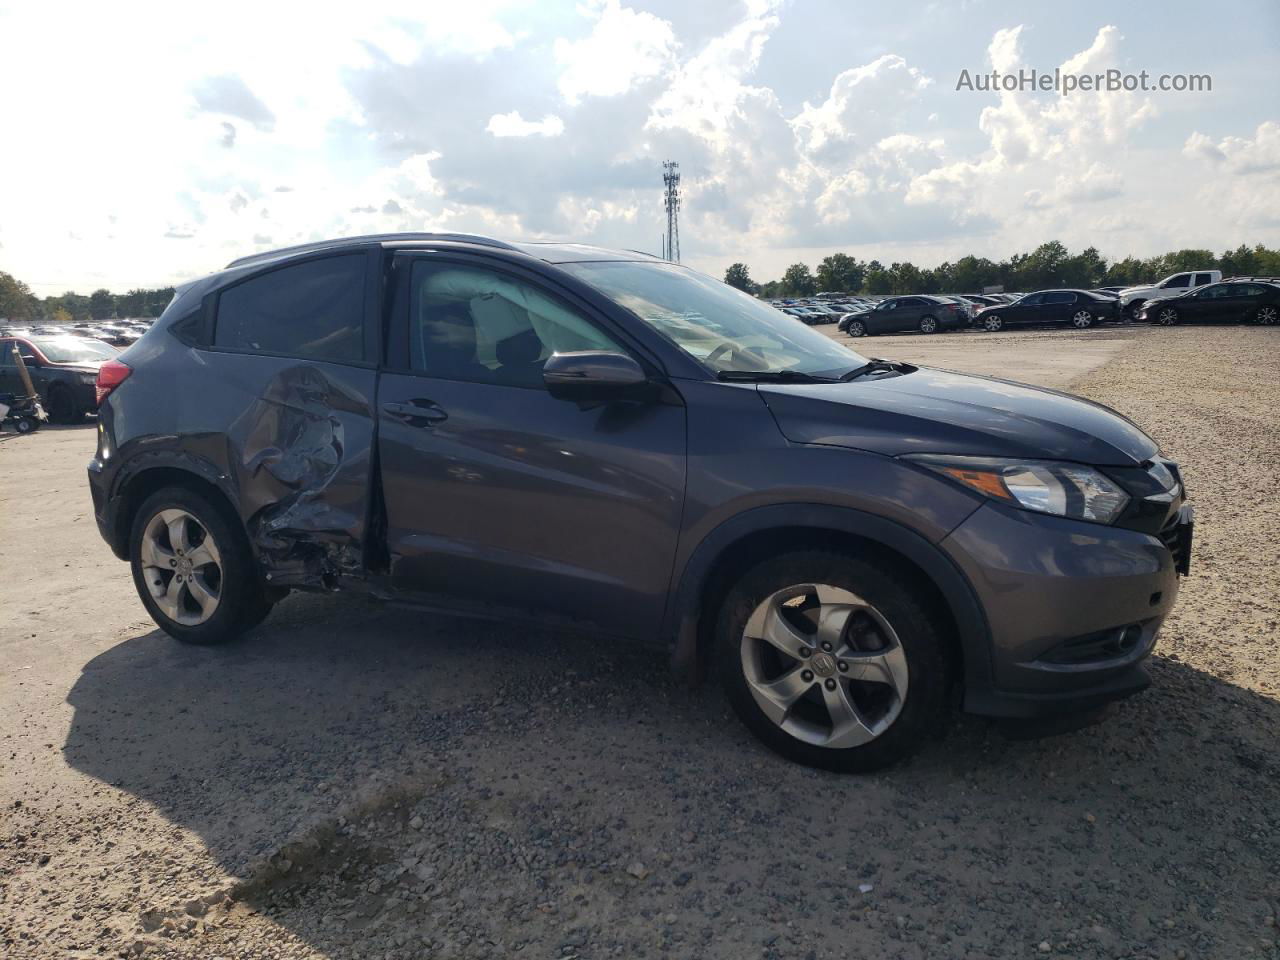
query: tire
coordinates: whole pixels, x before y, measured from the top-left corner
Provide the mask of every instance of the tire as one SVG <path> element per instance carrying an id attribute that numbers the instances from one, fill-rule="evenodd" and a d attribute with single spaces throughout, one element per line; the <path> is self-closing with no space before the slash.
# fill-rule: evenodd
<path id="1" fill-rule="evenodd" d="M 210 497 L 189 488 L 175 486 L 162 489 L 147 498 L 134 516 L 128 550 L 136 590 L 152 619 L 162 630 L 181 642 L 197 645 L 212 645 L 232 641 L 262 621 L 273 606 L 260 580 L 252 552 L 243 530 Z M 180 515 L 186 516 L 181 522 L 186 549 L 179 545 L 171 532 Z M 184 585 L 173 584 L 185 573 Z"/>
<path id="2" fill-rule="evenodd" d="M 869 335 L 864 322 L 859 320 L 851 321 L 846 331 L 850 337 L 861 337 Z"/>
<path id="3" fill-rule="evenodd" d="M 1123 308 L 1123 310 L 1130 322 L 1136 321 L 1139 310 L 1145 305 L 1146 300 L 1133 300 Z"/>
<path id="4" fill-rule="evenodd" d="M 1093 325 L 1094 318 L 1091 312 L 1087 310 L 1079 310 L 1072 315 L 1070 319 L 1071 325 L 1077 329 L 1086 329 Z"/>
<path id="5" fill-rule="evenodd" d="M 934 334 L 938 332 L 939 327 L 936 318 L 929 316 L 925 316 L 920 319 L 918 326 L 919 332 L 923 334 Z"/>
<path id="6" fill-rule="evenodd" d="M 1262 305 L 1254 312 L 1253 319 L 1254 323 L 1260 325 L 1276 325 L 1280 320 L 1280 308 L 1274 305 Z"/>
<path id="7" fill-rule="evenodd" d="M 1154 312 L 1154 321 L 1160 325 L 1171 326 L 1177 324 L 1179 317 L 1177 309 L 1171 306 L 1163 306 L 1147 312 L 1150 317 Z"/>
<path id="8" fill-rule="evenodd" d="M 27 434 L 35 432 L 39 426 L 39 421 L 33 418 L 27 417 L 20 417 L 14 422 L 15 430 L 20 434 Z"/>
<path id="9" fill-rule="evenodd" d="M 841 772 L 868 772 L 902 760 L 942 727 L 950 679 L 943 635 L 922 598 L 910 589 L 907 578 L 890 567 L 849 555 L 824 551 L 803 551 L 774 556 L 751 569 L 731 588 L 718 614 L 714 652 L 716 668 L 726 695 L 742 722 L 768 747 L 788 759 L 805 765 Z M 842 630 L 829 631 L 831 649 L 821 649 L 823 634 L 814 633 L 819 594 L 833 602 L 829 624 L 842 624 Z M 781 635 L 783 644 L 810 643 L 791 658 L 762 634 Z M 845 619 L 839 614 L 849 599 L 866 602 Z M 776 698 L 779 680 L 787 682 L 781 697 L 790 703 L 783 707 Z M 846 721 L 839 724 L 833 719 L 838 712 Z"/>
<path id="10" fill-rule="evenodd" d="M 58 424 L 70 424 L 78 422 L 82 419 L 83 414 L 70 391 L 64 386 L 54 384 L 49 390 L 46 407 L 50 422 Z"/>
<path id="11" fill-rule="evenodd" d="M 1004 326 L 1003 318 L 999 314 L 988 316 L 982 318 L 982 328 L 987 332 L 998 332 L 1002 330 Z"/>

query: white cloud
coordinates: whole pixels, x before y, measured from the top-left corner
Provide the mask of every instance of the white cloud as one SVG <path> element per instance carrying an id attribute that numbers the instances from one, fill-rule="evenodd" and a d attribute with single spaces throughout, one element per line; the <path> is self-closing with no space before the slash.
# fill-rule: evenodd
<path id="1" fill-rule="evenodd" d="M 1215 143 L 1208 136 L 1194 131 L 1188 138 L 1183 149 L 1186 155 L 1211 162 L 1223 172 L 1235 175 L 1275 174 L 1280 168 L 1280 123 L 1269 121 L 1259 124 L 1253 139 L 1229 136 Z"/>
<path id="2" fill-rule="evenodd" d="M 588 6 L 584 12 L 596 18 L 592 30 L 586 38 L 576 41 L 559 38 L 554 43 L 554 57 L 562 69 L 557 86 L 569 104 L 576 104 L 588 96 L 610 97 L 625 93 L 638 83 L 657 76 L 668 68 L 673 61 L 677 45 L 671 23 L 652 14 L 622 7 L 619 0 L 604 0 Z"/>
<path id="3" fill-rule="evenodd" d="M 525 120 L 516 110 L 505 114 L 495 114 L 491 116 L 485 129 L 489 133 L 496 137 L 524 137 L 536 135 L 547 137 L 558 136 L 564 132 L 565 127 L 563 121 L 556 115 L 546 115 L 539 121 Z"/>

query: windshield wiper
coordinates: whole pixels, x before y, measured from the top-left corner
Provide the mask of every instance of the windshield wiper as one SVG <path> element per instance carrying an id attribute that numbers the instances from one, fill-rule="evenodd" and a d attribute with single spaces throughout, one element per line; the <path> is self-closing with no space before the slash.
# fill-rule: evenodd
<path id="1" fill-rule="evenodd" d="M 839 377 L 839 381 L 848 382 L 869 373 L 887 371 L 895 371 L 902 370 L 904 365 L 896 362 L 879 359 L 872 359 L 866 363 L 847 372 Z"/>
<path id="2" fill-rule="evenodd" d="M 730 370 L 717 373 L 717 379 L 728 382 L 765 382 L 788 383 L 828 383 L 839 382 L 835 379 L 806 373 L 794 370 L 766 371 L 750 371 Z"/>

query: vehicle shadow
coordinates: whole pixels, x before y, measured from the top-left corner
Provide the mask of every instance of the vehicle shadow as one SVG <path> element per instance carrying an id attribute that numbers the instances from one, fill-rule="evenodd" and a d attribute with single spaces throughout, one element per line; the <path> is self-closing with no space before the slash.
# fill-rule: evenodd
<path id="1" fill-rule="evenodd" d="M 867 944 L 912 937 L 917 923 L 978 945 L 989 921 L 991 943 L 1026 949 L 1007 929 L 1017 919 L 1114 950 L 1160 937 L 1215 954 L 1250 942 L 1280 896 L 1274 865 L 1280 861 L 1280 704 L 1171 659 L 1155 658 L 1153 689 L 1118 706 L 1101 725 L 1042 741 L 1011 741 L 985 721 L 959 720 L 947 737 L 899 768 L 869 777 L 841 777 L 792 766 L 761 749 L 731 717 L 717 690 L 686 691 L 667 671 L 664 652 L 576 636 L 377 607 L 336 597 L 290 597 L 255 634 L 224 648 L 184 648 L 156 630 L 118 644 L 86 664 L 68 699 L 75 713 L 62 751 L 72 767 L 153 805 L 171 822 L 196 834 L 223 870 L 253 879 L 241 897 L 327 955 L 360 946 L 362 932 L 348 924 L 315 925 L 296 888 L 325 882 L 315 875 L 271 881 L 268 859 L 318 824 L 332 826 L 377 806 L 370 783 L 406 792 L 405 810 L 449 781 L 462 785 L 459 832 L 501 829 L 509 841 L 547 850 L 548 822 L 561 823 L 560 857 L 530 887 L 530 914 L 535 899 L 614 897 L 594 914 L 628 950 L 660 925 L 657 911 L 683 911 L 718 913 L 757 893 L 771 908 L 750 909 L 718 955 L 760 955 L 760 936 L 798 916 L 817 923 L 834 910 L 860 921 L 840 936 Z M 560 935 L 559 920 L 544 928 L 477 903 L 488 924 L 510 923 L 531 943 Z M 429 945 L 446 920 L 431 912 L 395 915 L 400 928 Z M 443 818 L 418 828 L 438 846 L 464 842 Z M 471 886 L 514 883 L 499 865 L 470 878 Z M 616 876 L 633 860 L 649 864 L 654 877 Z M 808 885 L 824 894 L 809 907 L 788 902 Z"/>

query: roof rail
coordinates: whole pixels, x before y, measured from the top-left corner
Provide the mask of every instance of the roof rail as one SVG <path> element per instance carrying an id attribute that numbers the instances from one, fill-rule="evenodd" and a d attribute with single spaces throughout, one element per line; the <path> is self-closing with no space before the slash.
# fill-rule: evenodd
<path id="1" fill-rule="evenodd" d="M 377 243 L 407 241 L 418 241 L 422 242 L 443 241 L 462 242 L 514 250 L 518 248 L 505 242 L 476 235 L 456 233 L 388 233 L 337 238 L 275 249 L 238 258 L 227 264 L 228 268 L 263 262 L 286 256 L 318 251 L 360 243 Z"/>

